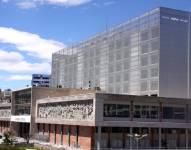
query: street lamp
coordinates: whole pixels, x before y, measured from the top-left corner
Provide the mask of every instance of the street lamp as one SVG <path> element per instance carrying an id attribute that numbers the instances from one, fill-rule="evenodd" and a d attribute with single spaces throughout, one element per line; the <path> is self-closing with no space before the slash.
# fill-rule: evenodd
<path id="1" fill-rule="evenodd" d="M 129 138 L 134 138 L 136 140 L 137 150 L 139 149 L 139 140 L 143 139 L 145 137 L 149 135 L 147 134 L 140 134 L 134 133 L 136 134 L 127 134 L 127 136 L 131 137 Z"/>

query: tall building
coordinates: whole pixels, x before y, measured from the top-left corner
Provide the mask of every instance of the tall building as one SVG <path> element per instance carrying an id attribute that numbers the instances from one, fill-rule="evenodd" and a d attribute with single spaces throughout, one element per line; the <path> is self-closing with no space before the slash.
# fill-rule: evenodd
<path id="1" fill-rule="evenodd" d="M 190 73 L 191 71 L 190 62 L 190 12 L 183 11 L 160 7 L 128 21 L 115 27 L 111 28 L 88 39 L 72 46 L 61 50 L 53 54 L 52 59 L 52 86 L 56 87 L 57 86 L 76 88 L 89 88 L 100 87 L 103 92 L 139 95 L 156 95 L 164 97 L 176 97 L 189 98 L 191 89 Z"/>
<path id="2" fill-rule="evenodd" d="M 42 74 L 33 74 L 32 77 L 31 86 L 36 87 L 40 87 L 38 86 L 43 87 L 49 87 L 50 85 L 50 75 Z"/>

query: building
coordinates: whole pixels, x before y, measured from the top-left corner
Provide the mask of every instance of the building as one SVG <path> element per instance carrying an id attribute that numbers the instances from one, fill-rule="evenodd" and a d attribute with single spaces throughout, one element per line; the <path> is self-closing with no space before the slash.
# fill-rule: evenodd
<path id="1" fill-rule="evenodd" d="M 10 129 L 14 132 L 15 136 L 26 138 L 27 136 L 33 137 L 37 129 L 35 123 L 36 102 L 36 100 L 44 98 L 48 98 L 61 96 L 65 95 L 74 94 L 79 92 L 83 93 L 83 91 L 78 89 L 67 89 L 57 88 L 37 87 L 29 87 L 31 88 L 26 88 L 18 90 L 12 92 L 11 114 L 10 118 L 11 122 L 11 124 Z"/>
<path id="2" fill-rule="evenodd" d="M 56 87 L 60 84 L 62 87 L 79 88 L 89 88 L 100 87 L 103 92 L 139 95 L 154 95 L 164 97 L 171 97 L 190 98 L 190 83 L 191 85 L 190 76 L 190 42 L 190 12 L 189 12 L 161 7 L 143 14 L 117 26 L 109 29 L 77 44 L 54 53 L 52 57 L 52 86 Z"/>
<path id="3" fill-rule="evenodd" d="M 35 121 L 38 129 L 36 137 L 42 137 L 37 139 L 45 142 L 45 141 L 51 145 L 64 146 L 67 150 L 70 147 L 77 147 L 84 150 L 99 149 L 97 150 L 110 148 L 117 149 L 133 149 L 137 147 L 136 140 L 128 135 L 141 134 L 147 135 L 147 136 L 139 141 L 139 148 L 149 149 L 152 148 L 158 149 L 163 148 L 182 149 L 191 148 L 191 99 L 154 97 L 144 96 L 136 96 L 128 95 L 112 94 L 97 92 L 90 93 L 70 95 L 68 96 L 48 98 L 37 100 Z"/>
<path id="4" fill-rule="evenodd" d="M 0 103 L 11 103 L 11 91 L 12 93 L 11 89 L 6 89 L 2 91 L 0 89 Z"/>
<path id="5" fill-rule="evenodd" d="M 2 91 L 0 91 L 0 133 L 2 133 L 8 130 L 9 130 L 10 125 L 11 109 L 11 89 L 6 89 Z"/>
<path id="6" fill-rule="evenodd" d="M 100 91 L 75 89 L 59 88 L 32 87 L 15 91 L 13 91 L 11 103 L 0 103 L 0 134 L 10 129 L 14 132 L 16 136 L 26 138 L 29 136 L 37 143 L 48 145 L 54 147 L 66 148 L 68 149 L 77 147 L 81 150 L 85 150 L 111 148 L 129 149 L 136 148 L 137 144 L 135 139 L 129 136 L 134 134 L 147 135 L 139 141 L 139 148 L 143 148 L 147 149 L 152 148 L 169 148 L 180 149 L 191 148 L 191 99 L 175 98 L 170 98 L 147 96 L 138 96 L 119 94 L 114 94 L 104 93 Z"/>
<path id="7" fill-rule="evenodd" d="M 131 20 L 107 31 L 99 34 L 71 47 L 65 49 L 53 54 L 52 59 L 52 74 L 51 76 L 53 88 L 38 87 L 34 87 L 13 91 L 12 96 L 11 104 L 0 104 L 0 131 L 3 132 L 9 129 L 13 130 L 16 136 L 33 138 L 38 143 L 44 143 L 53 146 L 63 147 L 69 149 L 75 147 L 84 150 L 111 148 L 116 149 L 132 149 L 137 147 L 146 149 L 153 148 L 191 149 L 191 110 L 190 87 L 190 28 L 190 14 L 191 13 L 162 7 L 153 10 Z M 137 143 L 134 137 L 137 134 L 146 136 Z M 101 91 L 91 90 L 94 89 L 101 89 Z"/>
<path id="8" fill-rule="evenodd" d="M 42 74 L 33 74 L 32 77 L 31 86 L 34 87 L 49 87 L 50 85 L 50 75 Z"/>

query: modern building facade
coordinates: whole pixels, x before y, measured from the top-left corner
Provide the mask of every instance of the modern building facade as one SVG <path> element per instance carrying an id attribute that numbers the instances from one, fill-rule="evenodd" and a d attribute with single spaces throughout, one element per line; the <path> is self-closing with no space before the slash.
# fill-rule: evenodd
<path id="1" fill-rule="evenodd" d="M 51 85 L 55 87 L 59 85 L 63 87 L 78 88 L 89 88 L 100 87 L 102 91 L 113 93 L 117 93 L 139 95 L 158 95 L 164 97 L 173 97 L 190 98 L 190 69 L 190 12 L 188 12 L 161 7 L 148 12 L 138 17 L 132 19 L 115 27 L 111 28 L 104 32 L 96 35 L 86 40 L 72 46 L 59 51 L 53 54 L 52 59 L 52 81 Z"/>
<path id="2" fill-rule="evenodd" d="M 18 90 L 12 92 L 11 112 L 10 119 L 11 123 L 10 124 L 10 129 L 14 132 L 15 136 L 26 138 L 27 137 L 33 137 L 37 129 L 37 127 L 35 124 L 36 100 L 37 101 L 38 99 L 56 97 L 66 95 L 78 93 L 83 93 L 83 91 L 78 89 L 67 89 L 57 88 L 37 87 L 29 87 L 31 88 L 26 88 Z"/>
<path id="3" fill-rule="evenodd" d="M 157 149 L 164 149 L 168 148 L 175 149 L 191 149 L 191 99 L 182 99 L 142 96 L 135 96 L 114 94 L 110 94 L 95 92 L 94 93 L 78 94 L 60 97 L 48 98 L 37 100 L 35 121 L 38 129 L 36 136 L 40 140 L 55 146 L 65 147 L 67 149 L 77 147 L 84 150 L 99 149 L 132 149 L 137 148 L 137 144 L 135 138 L 129 136 L 134 134 L 147 135 L 139 141 L 138 146 L 140 148 L 148 149 L 152 148 Z"/>
<path id="4" fill-rule="evenodd" d="M 138 96 L 119 94 L 111 94 L 93 90 L 68 89 L 56 88 L 52 88 L 32 87 L 34 88 L 29 88 L 13 91 L 11 103 L 0 103 L 0 134 L 10 129 L 14 132 L 16 136 L 33 139 L 35 143 L 52 147 L 56 147 L 69 149 L 76 148 L 80 150 L 103 149 L 113 148 L 120 149 L 132 149 L 137 147 L 136 140 L 129 135 L 147 135 L 142 139 L 140 140 L 138 146 L 145 149 L 154 148 L 160 149 L 161 148 L 177 148 L 182 149 L 191 148 L 191 99 L 175 98 L 170 98 L 147 96 Z"/>
<path id="5" fill-rule="evenodd" d="M 50 85 L 50 75 L 42 74 L 33 74 L 32 77 L 31 86 L 34 87 L 49 87 Z"/>

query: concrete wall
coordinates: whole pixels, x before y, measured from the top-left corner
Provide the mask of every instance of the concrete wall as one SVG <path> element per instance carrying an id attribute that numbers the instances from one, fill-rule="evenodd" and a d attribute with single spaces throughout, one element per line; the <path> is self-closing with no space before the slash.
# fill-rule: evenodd
<path id="1" fill-rule="evenodd" d="M 86 90 L 63 88 L 49 88 L 39 87 L 35 87 L 33 88 L 32 89 L 32 96 L 31 113 L 31 127 L 30 132 L 33 137 L 34 133 L 36 133 L 37 129 L 37 127 L 35 123 L 35 119 L 36 119 L 38 118 L 35 118 L 36 111 L 36 101 L 40 99 L 44 99 L 50 97 L 48 98 L 54 97 L 58 97 L 71 95 L 80 94 L 93 93 L 96 91 L 92 90 Z M 42 123 L 47 123 L 46 121 Z M 50 122 L 51 123 L 52 123 L 51 119 Z M 57 121 L 60 122 L 60 121 L 61 120 Z M 55 122 L 54 120 L 53 122 Z"/>

